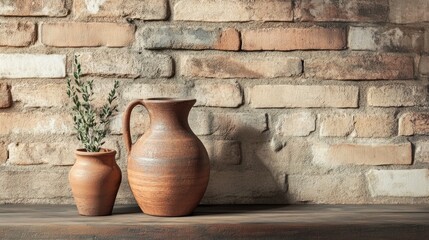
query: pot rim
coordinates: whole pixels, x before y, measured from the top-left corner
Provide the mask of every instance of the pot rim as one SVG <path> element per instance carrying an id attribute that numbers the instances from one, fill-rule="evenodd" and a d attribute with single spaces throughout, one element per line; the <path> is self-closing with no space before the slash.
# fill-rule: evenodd
<path id="1" fill-rule="evenodd" d="M 142 99 L 143 102 L 154 103 L 172 103 L 189 102 L 196 102 L 196 99 L 194 98 L 179 98 L 161 97 L 157 97 L 153 98 L 146 98 Z"/>
<path id="2" fill-rule="evenodd" d="M 85 148 L 78 148 L 80 149 L 76 149 L 75 152 L 76 155 L 85 156 L 99 156 L 112 155 L 116 155 L 116 150 L 105 148 L 101 148 L 101 152 L 87 152 Z"/>

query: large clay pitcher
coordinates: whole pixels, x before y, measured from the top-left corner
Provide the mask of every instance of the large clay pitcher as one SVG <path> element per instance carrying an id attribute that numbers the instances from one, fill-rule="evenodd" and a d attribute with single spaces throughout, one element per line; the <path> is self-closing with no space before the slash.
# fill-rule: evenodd
<path id="1" fill-rule="evenodd" d="M 131 189 L 138 204 L 144 213 L 157 216 L 180 216 L 189 215 L 197 207 L 205 192 L 209 180 L 210 166 L 207 152 L 202 143 L 191 130 L 187 120 L 190 110 L 197 100 L 193 99 L 152 98 L 132 101 L 127 107 L 123 117 L 123 128 L 125 145 L 128 151 L 128 178 Z M 148 110 L 151 123 L 144 135 L 132 146 L 130 131 L 130 116 L 133 108 L 138 105 L 142 105 Z"/>

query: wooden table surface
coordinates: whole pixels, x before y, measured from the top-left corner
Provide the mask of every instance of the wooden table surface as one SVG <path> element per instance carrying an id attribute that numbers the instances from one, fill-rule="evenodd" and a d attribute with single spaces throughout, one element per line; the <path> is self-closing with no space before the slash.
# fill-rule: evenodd
<path id="1" fill-rule="evenodd" d="M 74 206 L 54 205 L 0 205 L 0 239 L 322 239 L 429 239 L 429 205 L 254 205 L 200 206 L 192 216 L 182 217 L 156 217 L 143 214 L 137 206 L 116 206 L 112 216 L 98 217 L 89 217 L 79 216 Z"/>

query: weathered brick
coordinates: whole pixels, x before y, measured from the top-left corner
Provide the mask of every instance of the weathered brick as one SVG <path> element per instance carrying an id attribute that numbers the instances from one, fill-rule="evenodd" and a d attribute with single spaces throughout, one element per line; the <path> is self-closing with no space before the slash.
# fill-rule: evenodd
<path id="1" fill-rule="evenodd" d="M 266 114 L 246 113 L 213 113 L 212 116 L 213 117 L 211 127 L 213 135 L 219 135 L 234 138 L 234 139 L 242 137 L 258 135 L 268 129 L 267 122 Z"/>
<path id="2" fill-rule="evenodd" d="M 287 77 L 300 75 L 302 71 L 302 66 L 301 59 L 292 57 L 258 57 L 247 55 L 238 55 L 228 56 L 224 55 L 204 56 L 197 56 L 187 55 L 182 58 L 180 68 L 182 76 L 191 77 L 222 78 L 266 78 Z"/>
<path id="3" fill-rule="evenodd" d="M 85 19 L 91 17 L 110 18 L 127 17 L 125 18 L 148 20 L 160 20 L 165 19 L 168 15 L 168 0 L 105 0 L 101 1 L 97 0 L 76 0 L 74 1 L 73 9 L 75 14 L 75 18 L 80 19 Z"/>
<path id="4" fill-rule="evenodd" d="M 390 12 L 389 16 L 389 20 L 394 23 L 406 23 L 425 22 L 429 22 L 429 2 L 426 0 L 411 0 L 407 1 L 397 0 L 389 0 L 390 4 L 389 3 Z"/>
<path id="5" fill-rule="evenodd" d="M 215 166 L 235 165 L 239 165 L 241 162 L 241 147 L 240 142 L 236 141 L 220 140 L 202 140 L 203 143 L 208 153 L 211 164 Z"/>
<path id="6" fill-rule="evenodd" d="M 66 22 L 60 23 L 43 23 L 41 26 L 41 41 L 44 45 L 58 47 L 97 47 L 101 46 L 114 47 L 119 47 L 128 46 L 132 44 L 134 40 L 135 26 L 129 24 L 111 23 L 105 23 L 94 22 L 90 23 Z"/>
<path id="7" fill-rule="evenodd" d="M 3 191 L 0 191 L 0 199 L 2 202 L 13 203 L 50 203 L 51 201 L 56 199 L 58 204 L 58 198 L 63 202 L 63 197 L 71 198 L 71 192 L 68 181 L 68 175 L 69 169 L 64 169 L 58 168 L 54 170 L 53 169 L 27 170 L 2 170 L 0 177 L 0 187 Z"/>
<path id="8" fill-rule="evenodd" d="M 228 28 L 224 29 L 220 28 L 194 27 L 164 26 L 159 27 L 147 27 L 138 32 L 138 45 L 140 45 L 147 49 L 194 49 L 198 50 L 203 49 L 228 50 L 239 50 L 240 46 L 240 37 L 238 31 L 232 28 Z"/>
<path id="9" fill-rule="evenodd" d="M 405 143 L 401 144 L 380 144 L 378 145 L 374 144 L 370 145 L 358 144 L 335 144 L 331 145 L 325 144 L 315 144 L 312 149 L 313 153 L 313 162 L 322 165 L 327 166 L 350 165 L 382 165 L 405 164 L 407 165 L 412 164 L 412 148 L 410 143 Z"/>
<path id="10" fill-rule="evenodd" d="M 355 116 L 355 133 L 357 137 L 365 137 L 369 138 L 374 137 L 390 137 L 394 135 L 395 131 L 395 119 L 393 115 L 389 114 L 378 113 L 376 114 L 359 114 Z"/>
<path id="11" fill-rule="evenodd" d="M 419 66 L 419 70 L 420 74 L 425 75 L 429 75 L 429 56 L 422 56 L 420 59 Z M 428 40 L 429 42 L 429 39 Z"/>
<path id="12" fill-rule="evenodd" d="M 65 77 L 65 67 L 66 55 L 56 55 L 52 54 L 48 55 L 38 54 L 0 54 L 0 78 L 61 78 Z"/>
<path id="13" fill-rule="evenodd" d="M 384 22 L 387 20 L 389 12 L 389 0 L 381 0 L 377 1 L 367 0 L 351 0 L 345 1 L 323 0 L 300 0 L 295 2 L 294 21 L 330 21 L 363 22 Z"/>
<path id="14" fill-rule="evenodd" d="M 425 29 L 424 44 L 424 51 L 428 53 L 429 51 L 429 28 L 427 28 Z"/>
<path id="15" fill-rule="evenodd" d="M 5 16 L 45 16 L 58 17 L 62 17 L 67 15 L 68 11 L 65 6 L 65 0 L 35 0 L 31 1 L 25 0 L 16 0 L 10 1 L 6 0 L 0 2 L 0 15 Z"/>
<path id="16" fill-rule="evenodd" d="M 349 27 L 348 44 L 349 48 L 353 50 L 394 51 L 408 52 L 410 51 L 419 52 L 423 49 L 424 41 L 423 31 L 419 29 L 396 27 Z"/>
<path id="17" fill-rule="evenodd" d="M 173 74 L 173 61 L 170 56 L 158 54 L 157 55 L 147 54 L 131 53 L 118 50 L 112 50 L 108 51 L 78 53 L 77 54 L 82 65 L 82 70 L 83 74 L 98 76 L 107 76 L 136 78 L 139 77 L 155 78 L 162 77 L 171 77 Z"/>
<path id="18" fill-rule="evenodd" d="M 2 123 L 0 126 L 0 135 L 15 134 L 70 134 L 73 130 L 71 120 L 71 116 L 67 115 L 63 115 L 47 113 L 0 113 L 0 122 Z"/>
<path id="19" fill-rule="evenodd" d="M 331 174 L 327 175 L 287 175 L 288 191 L 289 201 L 296 202 L 324 203 L 335 204 L 340 204 L 363 203 L 366 201 L 365 196 L 366 190 L 365 192 L 364 178 L 362 174 Z"/>
<path id="20" fill-rule="evenodd" d="M 321 122 L 320 125 L 320 136 L 329 137 L 344 137 L 349 135 L 354 129 L 354 120 L 353 115 L 347 114 L 320 114 L 318 118 L 319 118 Z"/>
<path id="21" fill-rule="evenodd" d="M 415 152 L 414 161 L 416 162 L 425 163 L 429 163 L 429 141 L 417 141 L 419 142 L 415 142 Z"/>
<path id="22" fill-rule="evenodd" d="M 315 77 L 324 79 L 347 80 L 353 80 L 404 79 L 412 79 L 414 76 L 414 61 L 412 57 L 389 54 L 368 54 L 352 53 L 347 55 L 341 54 L 326 54 L 320 57 L 305 60 L 305 72 L 307 76 Z"/>
<path id="23" fill-rule="evenodd" d="M 378 170 L 372 169 L 366 174 L 368 185 L 369 191 L 373 197 L 389 196 L 390 197 L 429 197 L 429 173 L 428 169 L 418 169 L 396 170 Z"/>
<path id="24" fill-rule="evenodd" d="M 8 85 L 4 83 L 0 83 L 0 109 L 3 108 L 7 108 L 11 106 L 12 105 L 11 94 L 10 89 Z"/>
<path id="25" fill-rule="evenodd" d="M 316 116 L 310 112 L 297 112 L 293 113 L 289 113 L 280 115 L 277 121 L 275 132 L 281 136 L 309 136 L 311 132 L 313 132 L 316 128 Z"/>
<path id="26" fill-rule="evenodd" d="M 198 111 L 193 109 L 190 112 L 188 119 L 189 124 L 193 132 L 197 135 L 209 135 L 213 132 L 212 128 L 213 116 L 208 112 L 202 111 Z"/>
<path id="27" fill-rule="evenodd" d="M 292 21 L 293 19 L 292 0 L 276 0 L 256 1 L 236 0 L 232 1 L 212 0 L 178 0 L 174 7 L 174 14 L 173 16 L 174 20 L 191 21 L 225 22 L 235 22 L 258 21 Z"/>
<path id="28" fill-rule="evenodd" d="M 81 148 L 81 144 L 76 141 L 68 141 L 64 141 L 52 143 L 35 142 L 29 143 L 12 143 L 8 145 L 9 157 L 6 163 L 13 165 L 27 165 L 48 164 L 58 166 L 68 166 L 73 165 L 75 161 L 75 157 L 74 153 L 76 149 Z M 109 148 L 118 151 L 119 147 L 116 141 L 112 140 L 106 139 L 106 142 L 103 146 L 103 148 Z"/>
<path id="29" fill-rule="evenodd" d="M 243 95 L 239 84 L 235 82 L 231 83 L 200 83 L 196 83 L 192 94 L 195 99 L 197 99 L 195 106 L 220 107 L 236 107 L 240 106 L 243 102 Z"/>
<path id="30" fill-rule="evenodd" d="M 132 135 L 140 135 L 144 134 L 147 129 L 149 128 L 150 120 L 148 114 L 145 112 L 143 113 L 139 111 L 133 111 L 131 118 L 130 127 L 130 131 Z M 110 128 L 111 134 L 119 135 L 123 133 L 122 125 L 123 115 L 121 114 L 117 114 L 119 115 L 114 116 L 109 126 Z"/>
<path id="31" fill-rule="evenodd" d="M 4 164 L 6 161 L 8 157 L 8 153 L 6 144 L 2 141 L 0 141 L 0 165 Z"/>
<path id="32" fill-rule="evenodd" d="M 309 28 L 272 28 L 249 30 L 244 30 L 241 32 L 242 42 L 242 49 L 248 51 L 271 50 L 278 50 L 282 51 L 295 50 L 328 49 L 342 49 L 347 46 L 346 33 L 345 28 L 328 28 L 313 27 Z"/>
<path id="33" fill-rule="evenodd" d="M 122 95 L 124 99 L 129 100 L 140 99 L 144 98 L 165 97 L 178 97 L 178 98 L 187 96 L 187 86 L 179 84 L 132 84 L 126 86 L 124 90 Z"/>
<path id="34" fill-rule="evenodd" d="M 24 107 L 64 107 L 68 101 L 67 95 L 65 94 L 66 88 L 66 84 L 39 84 L 27 83 L 19 84 L 13 85 L 12 90 L 13 101 L 24 103 L 23 104 Z"/>
<path id="35" fill-rule="evenodd" d="M 36 39 L 36 27 L 34 23 L 26 22 L 0 22 L 0 46 L 17 47 L 21 47 L 28 46 L 34 43 Z"/>
<path id="36" fill-rule="evenodd" d="M 420 135 L 429 134 L 429 113 L 417 113 L 409 112 L 400 116 L 399 123 L 399 135 L 403 135 L 407 136 L 414 135 Z"/>
<path id="37" fill-rule="evenodd" d="M 426 104 L 428 92 L 426 87 L 422 86 L 404 85 L 387 85 L 385 86 L 374 86 L 369 88 L 367 98 L 369 106 L 387 107 L 398 106 L 396 107 L 405 106 L 418 106 Z"/>
<path id="38" fill-rule="evenodd" d="M 323 107 L 352 108 L 358 107 L 358 98 L 359 88 L 355 86 L 325 86 L 285 85 L 257 85 L 250 89 L 250 103 L 253 108 L 297 108 L 302 107 L 306 108 Z"/>

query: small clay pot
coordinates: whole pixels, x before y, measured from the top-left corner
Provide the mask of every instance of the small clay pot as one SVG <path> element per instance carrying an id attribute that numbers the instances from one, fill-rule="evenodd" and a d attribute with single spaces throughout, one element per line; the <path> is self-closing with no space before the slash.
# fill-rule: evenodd
<path id="1" fill-rule="evenodd" d="M 115 160 L 116 151 L 108 149 L 101 149 L 100 152 L 88 152 L 84 149 L 77 149 L 75 152 L 76 161 L 69 173 L 69 179 L 74 199 L 80 215 L 91 216 L 98 216 L 111 215 L 116 197 L 121 181 L 121 171 Z"/>

